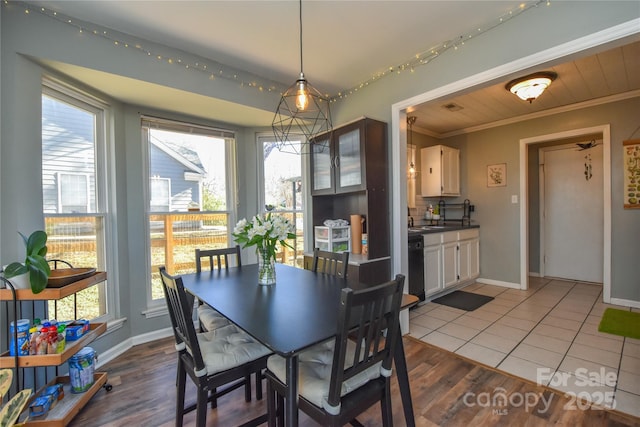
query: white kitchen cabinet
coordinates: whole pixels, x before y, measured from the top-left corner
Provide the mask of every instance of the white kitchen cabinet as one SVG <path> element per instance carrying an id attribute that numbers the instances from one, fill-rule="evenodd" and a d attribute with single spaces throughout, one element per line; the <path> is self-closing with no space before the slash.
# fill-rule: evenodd
<path id="1" fill-rule="evenodd" d="M 458 245 L 459 249 L 458 264 L 458 281 L 462 282 L 471 279 L 478 277 L 479 273 L 479 234 L 477 229 L 459 231 L 459 238 Z"/>
<path id="2" fill-rule="evenodd" d="M 437 145 L 421 149 L 421 197 L 460 196 L 460 150 L 450 147 L 442 145 Z"/>
<path id="3" fill-rule="evenodd" d="M 424 243 L 424 263 L 425 295 L 429 296 L 478 277 L 479 273 L 479 232 L 477 228 L 439 233 L 431 233 L 423 235 Z"/>

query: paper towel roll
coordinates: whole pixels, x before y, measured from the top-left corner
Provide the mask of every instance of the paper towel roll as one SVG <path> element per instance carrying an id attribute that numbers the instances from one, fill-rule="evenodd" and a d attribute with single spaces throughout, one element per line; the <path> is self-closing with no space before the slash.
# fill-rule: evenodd
<path id="1" fill-rule="evenodd" d="M 350 215 L 351 233 L 351 253 L 356 254 L 360 254 L 361 250 L 362 240 L 361 241 L 362 233 L 362 219 L 361 215 Z"/>

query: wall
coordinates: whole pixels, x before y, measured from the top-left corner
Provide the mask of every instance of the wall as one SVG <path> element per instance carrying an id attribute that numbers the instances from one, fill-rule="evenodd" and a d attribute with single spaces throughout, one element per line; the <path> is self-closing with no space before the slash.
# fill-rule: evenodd
<path id="1" fill-rule="evenodd" d="M 466 185 L 469 197 L 477 208 L 472 217 L 481 225 L 481 277 L 519 284 L 519 204 L 511 204 L 511 195 L 519 195 L 519 141 L 524 138 L 558 132 L 607 124 L 611 125 L 612 258 L 612 298 L 634 301 L 640 301 L 640 289 L 637 285 L 637 268 L 633 260 L 634 254 L 640 253 L 640 241 L 631 237 L 640 235 L 640 222 L 637 211 L 623 209 L 622 191 L 623 187 L 622 141 L 630 138 L 637 127 L 637 113 L 640 109 L 640 97 L 522 122 L 451 138 L 441 141 L 446 145 L 461 147 L 467 162 Z M 507 163 L 507 187 L 486 187 L 486 166 L 495 163 Z M 529 190 L 536 191 L 537 185 L 533 184 Z"/>
<path id="2" fill-rule="evenodd" d="M 2 97 L 0 101 L 0 191 L 2 198 L 0 209 L 0 252 L 4 261 L 18 259 L 22 248 L 16 230 L 29 231 L 43 226 L 41 183 L 40 127 L 35 124 L 40 118 L 42 67 L 37 61 L 52 60 L 213 97 L 269 111 L 277 104 L 278 94 L 243 89 L 224 79 L 209 80 L 207 76 L 184 71 L 141 55 L 133 50 L 116 47 L 108 40 L 81 34 L 73 27 L 36 13 L 24 14 L 18 3 L 2 3 L 0 34 L 1 45 L 0 68 Z M 363 115 L 392 124 L 391 105 L 554 46 L 616 25 L 638 16 L 637 2 L 588 2 L 553 2 L 551 7 L 538 7 L 466 43 L 465 48 L 447 52 L 427 66 L 384 78 L 355 95 L 333 105 L 332 115 L 336 127 Z M 110 128 L 114 143 L 113 183 L 114 223 L 118 240 L 113 256 L 119 270 L 110 279 L 118 294 L 119 316 L 128 319 L 123 328 L 95 343 L 98 351 L 169 326 L 167 317 L 148 318 L 141 313 L 146 309 L 144 226 L 143 157 L 140 139 L 139 113 L 182 118 L 140 106 L 126 105 L 103 95 L 114 107 Z M 536 126 L 530 125 L 521 129 L 517 136 L 504 130 L 494 130 L 451 140 L 452 144 L 467 145 L 467 139 L 494 139 L 484 152 L 481 144 L 469 144 L 469 175 L 463 178 L 469 183 L 468 195 L 475 203 L 482 198 L 484 203 L 475 216 L 482 225 L 484 248 L 500 248 L 495 259 L 505 254 L 508 261 L 517 255 L 513 248 L 519 224 L 515 206 L 510 205 L 496 212 L 491 207 L 502 202 L 513 188 L 489 193 L 474 183 L 484 181 L 484 171 L 477 166 L 500 157 L 510 164 L 517 164 L 517 153 L 512 145 L 522 135 L 536 134 Z M 237 131 L 239 218 L 249 216 L 257 211 L 256 168 L 257 160 L 255 134 L 266 129 L 241 129 L 226 123 L 209 123 Z M 640 299 L 626 288 L 618 289 L 630 276 L 622 266 L 629 263 L 628 249 L 637 249 L 626 230 L 637 220 L 637 212 L 616 212 L 614 236 L 614 295 Z M 483 256 L 482 275 L 496 280 L 517 281 L 518 263 L 492 261 Z M 176 50 L 152 44 L 155 52 L 175 56 Z M 516 183 L 518 169 L 509 167 L 509 183 Z M 621 167 L 621 156 L 613 155 L 613 169 Z M 553 126 L 562 129 L 575 124 L 564 121 Z M 404 173 L 395 162 L 390 175 Z M 627 136 L 615 129 L 614 142 Z M 406 210 L 402 210 L 402 218 L 392 218 L 392 223 L 405 220 Z M 393 141 L 393 128 L 389 125 L 389 142 Z M 580 8 L 580 20 L 575 19 L 576 8 Z M 90 88 L 91 92 L 100 94 L 100 88 Z"/>

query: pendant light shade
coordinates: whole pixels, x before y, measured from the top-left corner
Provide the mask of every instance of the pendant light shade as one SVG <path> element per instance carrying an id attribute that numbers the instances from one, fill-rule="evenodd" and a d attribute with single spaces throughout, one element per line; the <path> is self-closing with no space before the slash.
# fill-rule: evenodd
<path id="1" fill-rule="evenodd" d="M 557 77 L 557 74 L 553 72 L 539 72 L 510 81 L 505 87 L 508 90 L 523 100 L 531 102 L 542 94 Z"/>
<path id="2" fill-rule="evenodd" d="M 306 79 L 303 71 L 302 48 L 302 1 L 300 0 L 300 74 L 296 82 L 283 93 L 279 102 L 272 125 L 273 130 L 278 149 L 282 151 L 294 152 L 299 154 L 303 147 L 309 143 L 315 136 L 332 130 L 329 98 L 313 87 Z M 299 141 L 299 133 L 304 134 L 306 141 Z"/>

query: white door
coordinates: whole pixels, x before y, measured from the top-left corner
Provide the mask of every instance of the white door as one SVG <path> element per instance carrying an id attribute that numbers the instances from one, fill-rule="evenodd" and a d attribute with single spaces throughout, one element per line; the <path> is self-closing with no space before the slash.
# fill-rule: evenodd
<path id="1" fill-rule="evenodd" d="M 541 221 L 543 267 L 545 276 L 583 281 L 603 283 L 603 183 L 602 158 L 603 152 L 601 142 L 597 141 L 601 144 L 586 150 L 581 150 L 575 145 L 542 149 L 540 153 L 541 164 L 541 184 L 543 211 Z"/>

